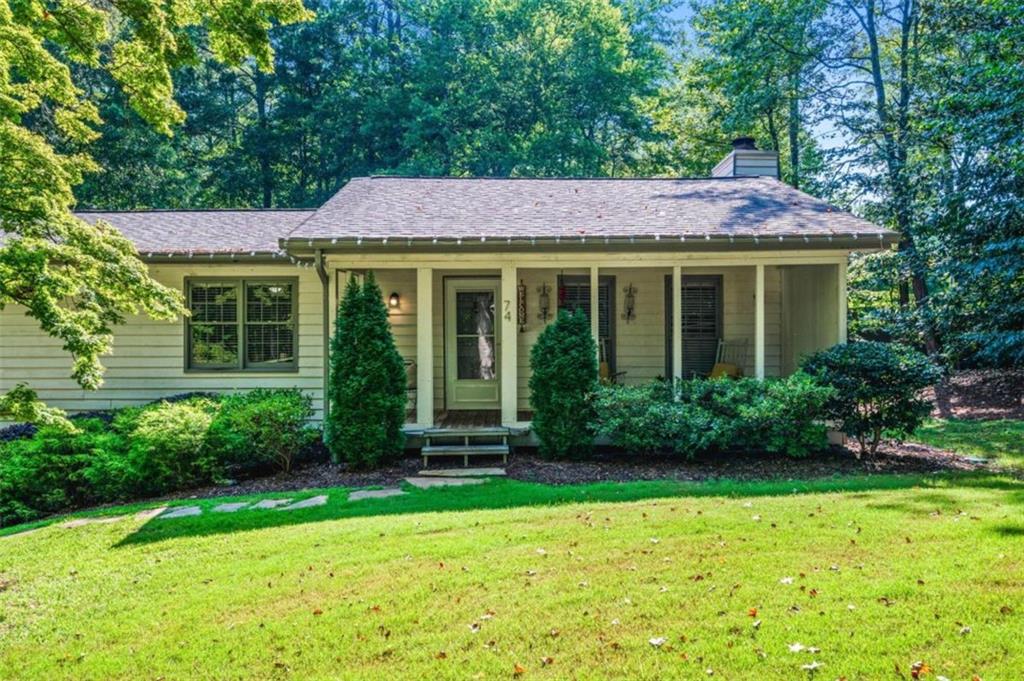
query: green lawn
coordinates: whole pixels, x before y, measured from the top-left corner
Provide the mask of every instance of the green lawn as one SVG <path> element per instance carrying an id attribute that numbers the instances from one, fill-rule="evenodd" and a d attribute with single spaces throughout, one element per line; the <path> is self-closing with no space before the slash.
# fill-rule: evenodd
<path id="1" fill-rule="evenodd" d="M 913 436 L 913 440 L 933 446 L 954 451 L 965 455 L 989 458 L 996 465 L 1013 468 L 1024 468 L 1024 421 L 1012 420 L 978 421 L 953 419 L 934 419 L 923 425 Z"/>
<path id="2" fill-rule="evenodd" d="M 512 678 L 519 665 L 521 678 L 695 678 L 756 679 L 910 679 L 912 663 L 923 661 L 934 671 L 921 678 L 1019 678 L 1024 641 L 1024 482 L 986 476 L 839 478 L 812 483 L 640 483 L 553 487 L 497 479 L 478 487 L 413 491 L 406 497 L 346 503 L 342 490 L 332 490 L 328 506 L 296 512 L 251 511 L 178 520 L 144 520 L 131 515 L 113 522 L 66 529 L 54 523 L 0 538 L 0 678 L 50 679 L 181 678 Z M 794 643 L 817 650 L 790 652 Z"/>

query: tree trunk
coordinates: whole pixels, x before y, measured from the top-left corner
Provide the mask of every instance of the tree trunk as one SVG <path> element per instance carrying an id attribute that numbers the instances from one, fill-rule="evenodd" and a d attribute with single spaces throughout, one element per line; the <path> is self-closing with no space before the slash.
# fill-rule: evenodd
<path id="1" fill-rule="evenodd" d="M 798 69 L 794 69 L 789 76 L 790 81 L 788 133 L 789 151 L 791 171 L 790 183 L 795 189 L 800 187 L 800 172 L 799 165 L 800 161 L 799 152 L 800 111 L 799 102 L 799 92 L 800 78 Z"/>
<path id="2" fill-rule="evenodd" d="M 267 103 L 268 97 L 266 76 L 262 73 L 257 71 L 254 78 L 255 86 L 255 95 L 259 136 L 259 145 L 257 151 L 257 155 L 260 171 L 260 177 L 262 192 L 262 208 L 272 208 L 273 196 L 273 172 L 271 160 L 271 146 L 269 136 L 269 124 L 267 110 Z"/>

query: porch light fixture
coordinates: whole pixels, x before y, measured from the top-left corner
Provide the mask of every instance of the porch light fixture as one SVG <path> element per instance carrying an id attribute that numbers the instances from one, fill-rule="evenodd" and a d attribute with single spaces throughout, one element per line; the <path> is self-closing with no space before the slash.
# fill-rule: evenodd
<path id="1" fill-rule="evenodd" d="M 635 319 L 636 289 L 631 282 L 628 286 L 623 289 L 624 293 L 624 298 L 623 307 L 624 311 L 621 317 L 628 323 Z"/>
<path id="2" fill-rule="evenodd" d="M 398 292 L 392 292 L 389 297 L 388 303 L 390 308 L 398 308 L 400 305 L 400 297 Z"/>
<path id="3" fill-rule="evenodd" d="M 538 298 L 538 308 L 539 310 L 538 319 L 545 323 L 548 321 L 550 312 L 550 287 L 546 282 L 539 287 L 537 289 L 539 295 Z"/>

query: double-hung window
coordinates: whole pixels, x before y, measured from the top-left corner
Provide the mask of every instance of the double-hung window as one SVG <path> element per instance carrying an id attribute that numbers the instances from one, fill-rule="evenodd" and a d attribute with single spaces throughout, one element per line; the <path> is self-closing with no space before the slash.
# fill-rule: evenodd
<path id="1" fill-rule="evenodd" d="M 297 280 L 288 278 L 278 279 L 188 279 L 187 300 L 191 314 L 186 323 L 186 369 L 194 371 L 236 371 L 283 372 L 297 370 Z"/>

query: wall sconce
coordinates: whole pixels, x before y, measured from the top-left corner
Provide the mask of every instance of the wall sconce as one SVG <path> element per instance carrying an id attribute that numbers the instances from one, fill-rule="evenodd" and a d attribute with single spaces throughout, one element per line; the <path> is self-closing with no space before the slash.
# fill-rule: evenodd
<path id="1" fill-rule="evenodd" d="M 550 312 L 550 292 L 551 288 L 546 282 L 539 287 L 537 289 L 539 295 L 538 298 L 538 308 L 539 310 L 538 319 L 545 323 L 548 321 Z"/>
<path id="2" fill-rule="evenodd" d="M 628 286 L 623 289 L 625 295 L 623 305 L 624 313 L 620 316 L 628 323 L 635 319 L 636 292 L 638 292 L 631 282 Z"/>
<path id="3" fill-rule="evenodd" d="M 389 297 L 388 304 L 390 308 L 398 308 L 400 305 L 400 297 L 398 292 L 392 292 Z"/>
<path id="4" fill-rule="evenodd" d="M 521 279 L 517 289 L 517 319 L 519 327 L 519 332 L 526 332 L 527 316 L 527 303 L 526 299 L 527 293 L 526 287 L 522 279 Z"/>

